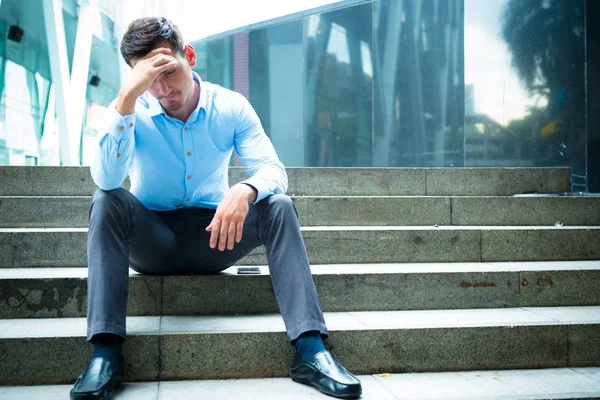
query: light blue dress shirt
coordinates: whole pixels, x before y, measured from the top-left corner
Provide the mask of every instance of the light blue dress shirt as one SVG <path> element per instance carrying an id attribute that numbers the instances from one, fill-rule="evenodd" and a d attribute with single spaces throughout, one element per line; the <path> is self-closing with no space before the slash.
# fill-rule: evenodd
<path id="1" fill-rule="evenodd" d="M 283 193 L 287 190 L 287 176 L 283 165 L 278 158 L 270 140 L 266 135 L 253 108 L 243 96 L 214 84 L 201 81 L 197 74 L 193 72 L 194 80 L 202 86 L 198 105 L 185 123 L 167 115 L 158 100 L 147 92 L 138 98 L 134 114 L 123 116 L 116 111 L 116 100 L 108 107 L 105 123 L 91 168 L 92 178 L 100 189 L 109 190 L 119 188 L 128 174 L 131 182 L 131 192 L 150 210 L 168 210 L 192 206 L 216 209 L 228 190 L 228 166 L 234 148 L 251 177 L 244 182 L 257 189 L 257 202 L 272 194 Z"/>

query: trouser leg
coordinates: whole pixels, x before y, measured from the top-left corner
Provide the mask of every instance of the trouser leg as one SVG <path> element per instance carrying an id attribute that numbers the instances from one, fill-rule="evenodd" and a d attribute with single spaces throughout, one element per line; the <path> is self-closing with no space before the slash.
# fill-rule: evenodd
<path id="1" fill-rule="evenodd" d="M 297 213 L 292 201 L 287 195 L 272 195 L 257 204 L 251 219 L 258 219 L 258 234 L 266 249 L 271 279 L 276 297 L 286 328 L 289 340 L 294 341 L 301 334 L 308 331 L 319 331 L 324 338 L 328 333 L 312 276 L 305 246 L 301 233 Z"/>
<path id="2" fill-rule="evenodd" d="M 176 256 L 176 236 L 166 223 L 158 216 L 141 204 L 137 198 L 123 188 L 111 191 L 97 191 L 94 195 L 91 204 L 87 247 L 88 259 L 88 292 L 87 339 L 91 340 L 94 334 L 109 333 L 125 337 L 126 331 L 126 314 L 128 290 L 129 266 L 147 273 L 162 272 Z"/>

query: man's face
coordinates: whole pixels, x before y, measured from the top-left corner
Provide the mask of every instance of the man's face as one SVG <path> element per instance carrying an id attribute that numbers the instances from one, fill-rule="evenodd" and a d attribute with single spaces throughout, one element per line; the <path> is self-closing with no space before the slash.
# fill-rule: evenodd
<path id="1" fill-rule="evenodd" d="M 158 76 L 147 91 L 158 100 L 167 112 L 176 112 L 182 108 L 184 104 L 189 101 L 194 90 L 193 79 L 191 71 L 191 67 L 195 64 L 195 51 L 189 44 L 184 51 L 185 56 L 178 52 L 172 50 L 171 55 L 177 60 L 177 64 L 174 68 L 169 68 Z M 134 67 L 137 60 L 132 60 L 132 66 Z M 157 47 L 170 47 L 167 45 L 160 45 Z"/>

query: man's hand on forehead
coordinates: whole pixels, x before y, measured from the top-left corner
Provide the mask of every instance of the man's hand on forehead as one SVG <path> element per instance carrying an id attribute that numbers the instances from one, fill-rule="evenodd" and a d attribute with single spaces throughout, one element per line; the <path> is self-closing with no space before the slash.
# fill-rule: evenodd
<path id="1" fill-rule="evenodd" d="M 153 50 L 143 57 L 136 60 L 132 60 L 132 72 L 127 82 L 123 87 L 120 93 L 116 108 L 118 112 L 124 115 L 128 115 L 134 112 L 135 106 L 135 100 L 147 90 L 148 90 L 158 76 L 166 72 L 171 71 L 176 68 L 178 62 L 177 58 L 172 55 L 172 50 L 167 47 L 160 47 Z"/>
<path id="2" fill-rule="evenodd" d="M 160 54 L 171 55 L 172 51 L 170 48 L 166 47 L 158 47 L 151 51 L 145 56 L 141 59 L 146 59 L 154 57 Z"/>

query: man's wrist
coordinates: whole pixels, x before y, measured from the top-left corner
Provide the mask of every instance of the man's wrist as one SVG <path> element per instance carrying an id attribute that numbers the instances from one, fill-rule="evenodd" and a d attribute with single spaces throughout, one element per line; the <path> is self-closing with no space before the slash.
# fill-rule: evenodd
<path id="1" fill-rule="evenodd" d="M 122 88 L 118 96 L 116 106 L 116 110 L 123 116 L 129 115 L 135 113 L 135 106 L 138 96 L 132 95 L 126 88 Z"/>
<path id="2" fill-rule="evenodd" d="M 253 202 L 256 201 L 258 194 L 258 190 L 252 185 L 248 183 L 242 182 L 237 185 L 241 185 L 241 186 L 246 188 L 247 197 L 249 202 Z"/>

